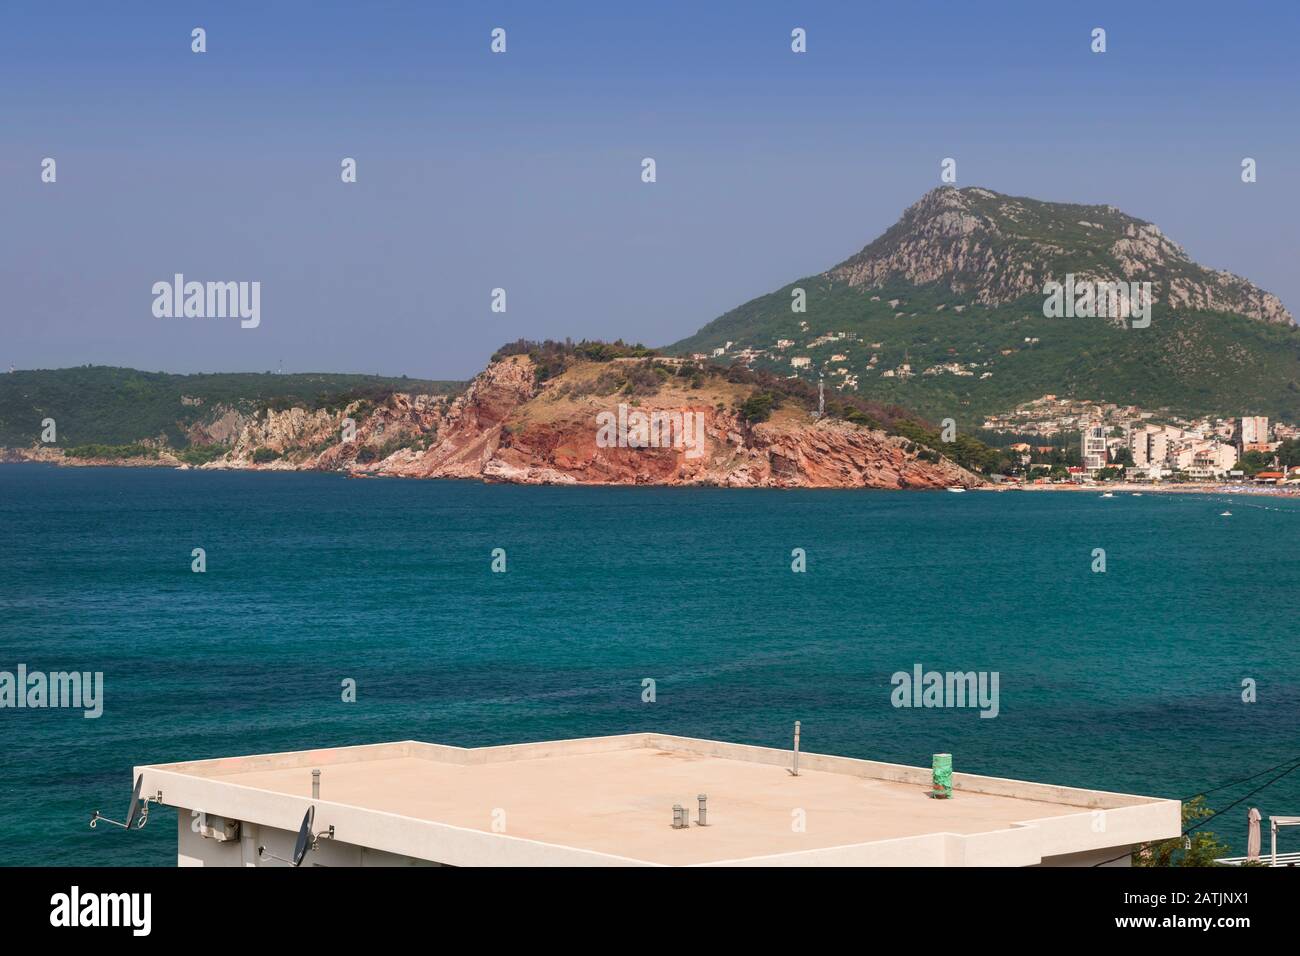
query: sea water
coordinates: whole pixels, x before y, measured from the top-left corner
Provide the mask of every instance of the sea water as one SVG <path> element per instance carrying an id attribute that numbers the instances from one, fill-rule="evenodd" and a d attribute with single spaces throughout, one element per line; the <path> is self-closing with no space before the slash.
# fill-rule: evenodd
<path id="1" fill-rule="evenodd" d="M 123 816 L 136 764 L 416 738 L 469 746 L 652 730 L 786 748 L 800 719 L 803 749 L 928 767 L 933 753 L 951 753 L 957 771 L 1178 798 L 1258 772 L 1300 752 L 1300 643 L 1294 634 L 1300 602 L 1300 501 L 1174 494 L 976 493 L 512 486 L 450 481 L 348 480 L 338 474 L 0 466 L 0 671 L 103 673 L 102 714 L 90 720 L 78 708 L 0 708 L 0 864 L 175 864 L 175 810 L 156 809 L 145 831 L 86 827 L 92 810 Z M 895 706 L 892 675 L 922 671 L 998 674 L 998 708 Z M 1300 770 L 1217 820 L 1210 829 L 1243 853 L 1248 805 L 1268 814 L 1300 814 Z M 1269 778 L 1210 796 L 1219 808 Z M 204 549 L 204 573 L 193 572 L 195 548 Z"/>

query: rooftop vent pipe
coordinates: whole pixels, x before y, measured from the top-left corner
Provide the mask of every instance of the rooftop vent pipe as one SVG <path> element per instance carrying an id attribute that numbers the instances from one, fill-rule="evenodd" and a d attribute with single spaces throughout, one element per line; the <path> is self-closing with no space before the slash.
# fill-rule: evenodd
<path id="1" fill-rule="evenodd" d="M 689 827 L 688 813 L 682 805 L 673 805 L 673 820 L 672 827 L 675 829 L 684 829 Z"/>
<path id="2" fill-rule="evenodd" d="M 318 769 L 312 769 L 312 799 L 319 799 L 320 795 L 320 787 L 321 771 Z"/>
<path id="3" fill-rule="evenodd" d="M 702 793 L 697 796 L 698 804 L 698 825 L 703 827 L 708 825 L 707 820 L 707 795 Z"/>

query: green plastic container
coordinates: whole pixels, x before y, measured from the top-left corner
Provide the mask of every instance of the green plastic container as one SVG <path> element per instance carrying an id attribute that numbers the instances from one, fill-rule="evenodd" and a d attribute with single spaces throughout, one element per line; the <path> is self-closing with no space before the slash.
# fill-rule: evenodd
<path id="1" fill-rule="evenodd" d="M 952 795 L 952 754 L 933 754 L 932 765 L 932 790 L 929 796 L 939 799 L 950 799 Z"/>

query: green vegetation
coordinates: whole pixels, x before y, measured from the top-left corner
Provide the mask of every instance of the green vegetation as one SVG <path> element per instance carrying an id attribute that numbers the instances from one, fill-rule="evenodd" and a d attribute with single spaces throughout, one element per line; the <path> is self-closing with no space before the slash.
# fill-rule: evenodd
<path id="1" fill-rule="evenodd" d="M 259 447 L 253 452 L 252 461 L 256 464 L 264 464 L 278 459 L 282 457 L 281 453 L 266 447 Z"/>
<path id="2" fill-rule="evenodd" d="M 1247 451 L 1240 457 L 1237 468 L 1243 470 L 1245 477 L 1252 477 L 1262 471 L 1273 470 L 1275 461 L 1273 454 L 1256 451 Z"/>
<path id="3" fill-rule="evenodd" d="M 968 470 L 988 474 L 1005 470 L 1011 463 L 1006 453 L 990 446 L 970 436 L 957 434 L 952 442 L 943 442 L 939 431 L 922 422 L 910 421 L 898 422 L 892 431 L 908 438 L 918 444 L 938 451 Z"/>
<path id="4" fill-rule="evenodd" d="M 44 417 L 56 420 L 59 445 L 122 445 L 164 437 L 171 448 L 183 449 L 189 445 L 188 429 L 211 418 L 223 407 L 249 414 L 269 406 L 284 407 L 300 404 L 310 408 L 340 408 L 356 398 L 381 399 L 396 391 L 449 395 L 462 389 L 462 383 L 360 375 L 321 373 L 290 374 L 248 373 L 173 375 L 99 365 L 55 370 L 18 371 L 0 375 L 0 447 L 26 447 L 38 442 Z"/>
<path id="5" fill-rule="evenodd" d="M 213 444 L 211 445 L 192 445 L 176 453 L 178 458 L 182 461 L 193 466 L 200 466 L 216 459 L 227 453 L 229 448 L 223 445 Z"/>
<path id="6" fill-rule="evenodd" d="M 1237 415 L 1247 408 L 1280 420 L 1300 421 L 1300 330 L 1222 313 L 1172 312 L 1156 304 L 1149 329 L 1123 329 L 1100 319 L 1043 318 L 1041 296 L 994 308 L 970 303 L 960 315 L 953 307 L 966 301 L 944 288 L 897 285 L 880 289 L 853 287 L 821 277 L 809 277 L 741 306 L 664 350 L 669 354 L 706 353 L 730 340 L 738 348 L 768 349 L 781 359 L 757 359 L 753 367 L 790 375 L 789 355 L 810 355 L 813 368 L 798 371 L 811 383 L 823 372 L 828 395 L 840 393 L 836 368 L 843 367 L 859 378 L 857 396 L 903 406 L 932 418 L 952 417 L 966 428 L 977 427 L 985 417 L 1049 393 L 1190 414 Z M 919 374 L 928 368 L 949 363 L 974 364 L 969 376 Z M 791 290 L 798 285 L 808 292 L 808 313 L 791 313 Z M 881 372 L 907 363 L 913 368 L 910 378 L 884 377 Z M 805 347 L 816 337 L 842 332 L 857 338 L 835 339 L 814 348 Z M 773 350 L 778 338 L 799 343 L 781 353 Z M 898 316 L 889 305 L 889 299 L 901 299 Z M 830 362 L 831 354 L 846 354 L 847 361 Z"/>
<path id="7" fill-rule="evenodd" d="M 514 355 L 528 355 L 536 367 L 536 378 L 539 383 L 561 375 L 576 360 L 607 362 L 617 358 L 644 358 L 654 356 L 656 352 L 640 344 L 630 345 L 620 339 L 613 342 L 586 340 L 575 343 L 569 338 L 562 342 L 551 340 L 537 341 L 520 339 L 499 348 L 491 357 L 492 363 Z"/>
<path id="8" fill-rule="evenodd" d="M 159 455 L 158 449 L 142 444 L 135 443 L 122 445 L 89 444 L 76 446 L 65 449 L 64 453 L 65 457 L 81 459 L 114 458 L 120 459 L 141 458 L 157 459 Z"/>
<path id="9" fill-rule="evenodd" d="M 743 402 L 740 408 L 740 415 L 748 423 L 752 424 L 769 420 L 772 411 L 779 406 L 779 396 L 770 391 L 757 391 Z"/>
<path id="10" fill-rule="evenodd" d="M 1197 830 L 1190 833 L 1190 849 L 1182 837 L 1147 845 L 1132 855 L 1133 866 L 1152 867 L 1205 867 L 1218 865 L 1213 861 L 1228 854 L 1230 848 L 1219 841 L 1215 834 L 1209 831 Z M 1182 823 L 1184 831 L 1195 824 L 1214 815 L 1214 811 L 1206 805 L 1204 796 L 1198 796 L 1182 803 Z"/>
<path id="11" fill-rule="evenodd" d="M 366 445 L 358 449 L 356 460 L 361 463 L 366 464 L 383 460 L 399 450 L 413 448 L 422 450 L 428 446 L 429 436 L 407 436 L 391 438 L 377 446 Z"/>

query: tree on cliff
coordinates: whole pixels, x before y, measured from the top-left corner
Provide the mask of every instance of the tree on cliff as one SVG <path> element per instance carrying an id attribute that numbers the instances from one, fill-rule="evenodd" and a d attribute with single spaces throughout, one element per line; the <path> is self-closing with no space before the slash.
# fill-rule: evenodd
<path id="1" fill-rule="evenodd" d="M 773 393 L 768 391 L 759 391 L 747 398 L 740 408 L 741 417 L 749 424 L 753 424 L 769 420 L 772 411 L 779 406 L 779 397 Z"/>

